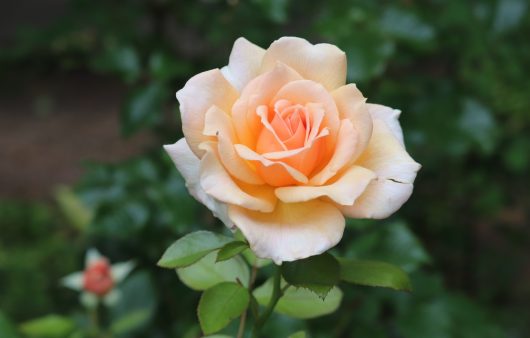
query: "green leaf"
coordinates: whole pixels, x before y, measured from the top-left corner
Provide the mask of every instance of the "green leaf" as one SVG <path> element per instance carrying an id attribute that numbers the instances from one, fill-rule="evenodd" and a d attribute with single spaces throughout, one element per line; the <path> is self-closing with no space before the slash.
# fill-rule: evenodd
<path id="1" fill-rule="evenodd" d="M 272 259 L 265 259 L 257 257 L 256 256 L 251 249 L 247 249 L 242 252 L 242 254 L 250 265 L 255 266 L 258 268 L 261 268 L 268 265 L 272 263 Z"/>
<path id="2" fill-rule="evenodd" d="M 195 290 L 204 290 L 222 282 L 236 282 L 238 279 L 244 286 L 248 285 L 249 278 L 250 274 L 249 269 L 241 257 L 236 257 L 220 262 L 216 262 L 216 252 L 212 252 L 195 264 L 188 267 L 177 269 L 177 273 L 182 282 L 189 287 Z"/>
<path id="3" fill-rule="evenodd" d="M 422 21 L 411 11 L 406 11 L 395 8 L 389 8 L 381 15 L 380 27 L 382 30 L 390 35 L 400 39 L 423 43 L 433 39 L 435 35 L 434 29 L 430 26 Z"/>
<path id="4" fill-rule="evenodd" d="M 53 338 L 57 338 L 64 337 L 72 332 L 75 328 L 75 323 L 69 318 L 57 315 L 52 314 L 46 316 L 23 323 L 20 327 L 21 332 L 28 336 L 32 337 Z"/>
<path id="5" fill-rule="evenodd" d="M 288 338 L 307 338 L 307 334 L 303 331 L 299 331 L 297 332 L 296 332 L 289 336 Z"/>
<path id="6" fill-rule="evenodd" d="M 189 234 L 179 239 L 175 242 L 167 249 L 158 263 L 159 266 L 167 268 L 177 268 L 189 266 L 197 261 L 209 253 L 222 247 L 233 240 L 226 236 L 207 231 L 198 231 Z"/>
<path id="7" fill-rule="evenodd" d="M 17 338 L 19 337 L 13 325 L 9 319 L 0 311 L 0 337 L 5 338 Z"/>
<path id="8" fill-rule="evenodd" d="M 248 248 L 248 244 L 246 242 L 240 241 L 235 241 L 227 244 L 219 250 L 216 261 L 218 262 L 223 261 L 229 259 L 243 251 Z"/>
<path id="9" fill-rule="evenodd" d="M 233 319 L 241 315 L 247 308 L 249 301 L 249 294 L 246 288 L 236 283 L 224 282 L 213 287 L 205 291 L 202 296 L 199 303 L 198 310 L 199 323 L 204 333 L 209 334 L 214 333 L 220 330 L 230 323 Z"/>
<path id="10" fill-rule="evenodd" d="M 121 112 L 121 121 L 122 133 L 126 136 L 132 135 L 139 130 L 145 127 L 152 126 L 160 120 L 163 102 L 166 97 L 166 88 L 159 83 L 151 83 L 134 91 L 126 102 Z"/>
<path id="11" fill-rule="evenodd" d="M 407 274 L 400 268 L 394 265 L 388 263 L 375 261 L 348 259 L 339 259 L 340 265 L 340 271 L 341 279 L 347 282 L 366 286 L 370 286 L 391 288 L 397 290 L 401 290 L 410 291 L 412 288 L 410 280 Z"/>
<path id="12" fill-rule="evenodd" d="M 284 262 L 281 267 L 282 274 L 286 282 L 294 286 L 306 288 L 316 293 L 321 297 L 325 297 L 331 288 L 339 282 L 340 278 L 340 266 L 338 261 L 330 253 L 325 253 L 320 255 L 314 256 L 304 259 L 291 262 Z"/>
<path id="13" fill-rule="evenodd" d="M 66 218 L 73 226 L 79 230 L 85 230 L 91 221 L 93 217 L 92 210 L 87 207 L 75 193 L 70 187 L 65 186 L 61 186 L 56 190 L 55 197 L 57 202 L 62 212 Z"/>
<path id="14" fill-rule="evenodd" d="M 151 309 L 139 309 L 130 312 L 121 317 L 112 323 L 110 329 L 112 333 L 116 335 L 120 335 L 126 333 L 135 329 L 140 325 L 148 321 L 152 313 Z"/>
<path id="15" fill-rule="evenodd" d="M 342 291 L 337 287 L 333 287 L 329 292 L 325 299 L 321 298 L 313 292 L 303 288 L 290 287 L 286 290 L 273 311 L 295 318 L 306 319 L 322 316 L 334 312 L 339 306 L 342 299 Z M 273 282 L 271 278 L 266 283 L 254 290 L 253 294 L 259 304 L 265 306 L 268 304 L 272 294 Z"/>

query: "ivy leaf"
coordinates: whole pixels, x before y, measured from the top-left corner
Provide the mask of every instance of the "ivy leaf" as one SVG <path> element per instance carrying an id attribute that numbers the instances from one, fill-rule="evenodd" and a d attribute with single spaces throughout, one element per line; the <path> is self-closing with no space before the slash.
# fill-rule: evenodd
<path id="1" fill-rule="evenodd" d="M 165 252 L 157 264 L 161 267 L 168 268 L 178 268 L 188 266 L 196 262 L 209 253 L 222 247 L 233 240 L 226 236 L 207 231 L 198 231 L 189 234 L 179 239 L 170 246 Z"/>
<path id="2" fill-rule="evenodd" d="M 236 282 L 238 279 L 245 287 L 248 283 L 250 275 L 249 268 L 241 257 L 236 257 L 220 262 L 216 262 L 216 252 L 211 252 L 196 263 L 188 267 L 177 269 L 177 273 L 182 282 L 189 287 L 195 290 L 205 290 L 221 282 Z"/>
<path id="3" fill-rule="evenodd" d="M 274 311 L 294 318 L 305 319 L 313 318 L 329 314 L 337 310 L 342 299 L 342 291 L 337 287 L 333 287 L 328 293 L 325 299 L 320 298 L 317 294 L 304 288 L 289 287 L 284 293 L 275 307 Z M 272 294 L 273 282 L 272 278 L 253 291 L 253 294 L 259 304 L 266 306 L 269 302 Z M 284 286 L 285 282 L 281 284 Z"/>
<path id="4" fill-rule="evenodd" d="M 199 302 L 198 311 L 199 322 L 202 330 L 205 334 L 212 334 L 222 329 L 230 323 L 235 318 L 241 315 L 246 309 L 248 305 L 250 297 L 246 288 L 236 283 L 228 282 L 218 284 L 204 292 Z"/>
<path id="5" fill-rule="evenodd" d="M 227 244 L 219 250 L 216 260 L 217 262 L 224 261 L 233 257 L 248 248 L 248 244 L 246 242 L 240 241 L 234 241 Z"/>
<path id="6" fill-rule="evenodd" d="M 294 286 L 307 288 L 320 296 L 320 297 L 325 298 L 330 289 L 340 281 L 340 266 L 338 261 L 330 253 L 325 253 L 320 255 L 311 257 L 304 259 L 291 262 L 284 262 L 281 267 L 282 274 L 286 282 Z"/>
<path id="7" fill-rule="evenodd" d="M 347 282 L 365 286 L 384 287 L 398 290 L 411 291 L 412 288 L 410 280 L 407 274 L 400 268 L 394 265 L 388 263 L 376 261 L 349 259 L 339 259 L 340 265 L 340 271 L 341 279 Z"/>

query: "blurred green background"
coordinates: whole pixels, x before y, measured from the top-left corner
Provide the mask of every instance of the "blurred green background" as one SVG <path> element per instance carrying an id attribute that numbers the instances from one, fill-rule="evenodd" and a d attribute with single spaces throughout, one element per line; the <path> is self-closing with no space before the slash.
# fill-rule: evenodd
<path id="1" fill-rule="evenodd" d="M 337 251 L 344 255 L 378 259 L 398 264 L 411 274 L 415 291 L 411 294 L 359 287 L 344 286 L 345 296 L 338 312 L 319 319 L 303 321 L 277 315 L 266 325 L 267 337 L 285 337 L 298 329 L 308 329 L 312 337 L 409 338 L 530 337 L 530 3 L 525 0 L 462 1 L 458 0 L 393 1 L 209 0 L 194 1 L 174 0 L 19 0 L 0 3 L 0 337 L 81 337 L 73 327 L 87 325 L 77 294 L 59 285 L 59 278 L 82 268 L 86 248 L 96 247 L 113 261 L 135 259 L 139 266 L 121 287 L 125 300 L 105 314 L 106 321 L 122 320 L 118 337 L 199 337 L 195 310 L 200 294 L 185 287 L 172 272 L 154 265 L 167 246 L 176 238 L 198 228 L 222 231 L 220 223 L 188 194 L 176 169 L 161 149 L 162 144 L 175 142 L 181 136 L 175 92 L 195 73 L 225 65 L 233 42 L 240 35 L 265 48 L 280 36 L 293 35 L 338 45 L 348 55 L 348 81 L 355 82 L 369 101 L 401 109 L 407 149 L 422 166 L 411 200 L 398 212 L 386 221 L 351 221 Z M 45 327 L 36 330 L 27 321 L 52 314 Z"/>

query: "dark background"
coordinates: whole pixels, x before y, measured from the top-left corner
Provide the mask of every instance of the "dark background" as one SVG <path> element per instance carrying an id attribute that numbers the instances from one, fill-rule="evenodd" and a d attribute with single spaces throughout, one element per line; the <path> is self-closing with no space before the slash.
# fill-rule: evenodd
<path id="1" fill-rule="evenodd" d="M 315 337 L 407 338 L 486 337 L 530 337 L 530 42 L 530 2 L 523 0 L 471 1 L 450 0 L 400 1 L 203 0 L 199 1 L 159 0 L 104 1 L 70 0 L 21 0 L 0 2 L 0 336 L 19 337 L 22 322 L 53 313 L 84 323 L 76 293 L 59 286 L 59 278 L 83 267 L 84 251 L 94 246 L 115 261 L 135 258 L 140 265 L 123 288 L 136 300 L 126 308 L 146 310 L 145 319 L 122 335 L 133 337 L 197 337 L 199 333 L 194 309 L 200 294 L 184 287 L 173 272 L 155 267 L 156 261 L 173 240 L 194 229 L 223 229 L 207 210 L 189 197 L 175 168 L 161 149 L 162 144 L 175 142 L 181 136 L 175 92 L 195 73 L 226 65 L 233 40 L 241 35 L 265 48 L 279 36 L 296 35 L 314 42 L 333 42 L 348 54 L 348 81 L 356 83 L 368 100 L 401 109 L 407 150 L 422 165 L 411 200 L 390 219 L 382 221 L 351 221 L 337 252 L 348 255 L 379 259 L 398 264 L 411 274 L 415 290 L 410 294 L 347 286 L 341 307 L 335 314 L 306 322 L 276 315 L 267 326 L 269 337 L 283 337 L 299 329 L 307 329 Z M 123 308 L 109 312 L 108 321 L 127 312 Z"/>

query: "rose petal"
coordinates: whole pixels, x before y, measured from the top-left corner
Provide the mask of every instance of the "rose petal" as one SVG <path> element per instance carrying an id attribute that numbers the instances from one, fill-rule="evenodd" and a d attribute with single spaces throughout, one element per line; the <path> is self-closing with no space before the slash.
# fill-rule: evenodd
<path id="1" fill-rule="evenodd" d="M 376 119 L 373 123 L 373 132 L 371 140 L 366 149 L 355 163 L 369 169 L 375 172 L 379 178 L 388 179 L 403 183 L 413 183 L 417 172 L 421 167 L 418 163 L 413 160 L 383 120 Z"/>
<path id="2" fill-rule="evenodd" d="M 284 63 L 296 70 L 304 78 L 320 83 L 325 86 L 328 90 L 332 90 L 345 84 L 346 78 L 346 57 L 345 53 L 335 46 L 330 44 L 325 43 L 313 45 L 304 39 L 293 37 L 282 37 L 272 43 L 265 53 L 262 65 L 262 71 L 266 71 L 272 69 L 275 65 L 277 61 Z"/>
<path id="3" fill-rule="evenodd" d="M 192 152 L 199 157 L 204 153 L 198 147 L 199 143 L 212 139 L 203 135 L 204 121 L 204 117 L 207 110 L 214 105 L 225 111 L 229 112 L 238 96 L 238 92 L 225 78 L 218 68 L 195 75 L 189 80 L 181 90 L 175 93 L 180 105 L 183 132 Z"/>
<path id="4" fill-rule="evenodd" d="M 254 78 L 259 75 L 260 70 L 263 57 L 265 53 L 264 49 L 254 44 L 242 37 L 239 37 L 234 43 L 229 60 L 229 64 L 221 69 L 221 72 L 236 89 L 241 92 L 246 85 Z"/>
<path id="5" fill-rule="evenodd" d="M 364 191 L 368 185 L 377 176 L 373 172 L 365 168 L 357 166 L 352 166 L 334 182 L 328 185 L 322 186 L 302 186 L 284 187 L 276 188 L 275 193 L 278 198 L 283 202 L 288 203 L 303 202 L 319 198 L 325 196 L 337 203 L 343 205 L 352 205 L 355 201 Z"/>
<path id="6" fill-rule="evenodd" d="M 243 144 L 253 148 L 255 147 L 256 141 L 262 126 L 260 119 L 256 114 L 257 107 L 261 105 L 269 105 L 277 91 L 287 83 L 292 81 L 301 79 L 301 76 L 289 67 L 278 62 L 275 67 L 268 72 L 261 75 L 250 81 L 241 94 L 240 98 L 235 102 L 231 111 L 233 122 L 239 141 Z"/>
<path id="7" fill-rule="evenodd" d="M 365 191 L 355 202 L 352 206 L 339 206 L 340 210 L 348 217 L 357 218 L 367 218 L 380 219 L 387 218 L 400 208 L 409 198 L 412 194 L 413 186 L 411 183 L 401 183 L 385 179 L 376 179 L 369 184 Z"/>
<path id="8" fill-rule="evenodd" d="M 336 207 L 329 203 L 317 200 L 314 200 L 302 203 L 278 203 L 274 211 L 270 213 L 261 213 L 230 205 L 229 212 L 230 218 L 241 231 L 258 257 L 273 259 L 277 265 L 284 261 L 291 261 L 304 258 L 322 253 L 337 244 L 340 240 L 343 234 L 345 223 L 344 217 Z"/>
<path id="9" fill-rule="evenodd" d="M 223 165 L 233 177 L 250 184 L 264 184 L 264 182 L 256 172 L 250 167 L 248 163 L 237 154 L 234 148 L 234 143 L 236 142 L 236 138 L 230 118 L 226 113 L 215 106 L 214 106 L 209 109 L 205 115 L 205 123 L 204 134 L 210 136 L 216 136 L 218 140 L 218 150 L 219 156 Z"/>
<path id="10" fill-rule="evenodd" d="M 186 186 L 193 197 L 211 210 L 215 217 L 219 218 L 226 226 L 230 228 L 232 227 L 232 223 L 227 215 L 227 208 L 226 204 L 220 202 L 205 193 L 199 184 L 200 176 L 200 161 L 191 150 L 184 137 L 174 144 L 170 145 L 165 145 L 164 148 L 169 155 L 184 178 Z"/>
<path id="11" fill-rule="evenodd" d="M 377 104 L 367 104 L 370 113 L 373 119 L 380 119 L 384 121 L 387 125 L 393 134 L 398 140 L 404 148 L 403 134 L 399 119 L 401 111 L 397 109 L 392 109 L 392 108 Z"/>
<path id="12" fill-rule="evenodd" d="M 223 167 L 218 157 L 215 144 L 211 143 L 203 143 L 200 147 L 207 152 L 201 160 L 200 177 L 200 184 L 203 190 L 209 195 L 219 201 L 240 206 L 247 209 L 265 212 L 272 212 L 276 203 L 276 198 L 272 188 L 267 186 L 261 186 L 245 185 L 240 182 L 236 183 Z M 242 187 L 246 188 L 246 192 Z"/>
<path id="13" fill-rule="evenodd" d="M 308 181 L 307 177 L 301 172 L 281 161 L 275 161 L 269 160 L 242 144 L 236 144 L 235 147 L 237 153 L 244 159 L 251 161 L 255 161 L 257 164 L 258 172 L 260 172 L 263 179 L 269 184 L 275 186 L 281 186 L 300 183 L 307 183 Z M 264 169 L 259 166 L 266 167 L 268 172 L 264 174 L 262 170 Z"/>
<path id="14" fill-rule="evenodd" d="M 309 185 L 322 185 L 335 175 L 347 164 L 352 161 L 357 146 L 358 138 L 358 133 L 356 129 L 354 129 L 352 122 L 348 119 L 341 120 L 341 122 L 336 145 L 333 155 L 326 165 L 315 175 L 309 180 Z"/>
<path id="15" fill-rule="evenodd" d="M 372 118 L 368 110 L 368 106 L 365 102 L 366 100 L 357 88 L 355 84 L 349 84 L 344 86 L 343 86 L 332 92 L 332 95 L 338 108 L 341 120 L 347 118 L 351 120 L 353 126 L 357 131 L 359 136 L 359 140 L 356 147 L 356 151 L 352 157 L 356 157 L 361 154 L 368 144 L 370 140 L 372 132 Z"/>

